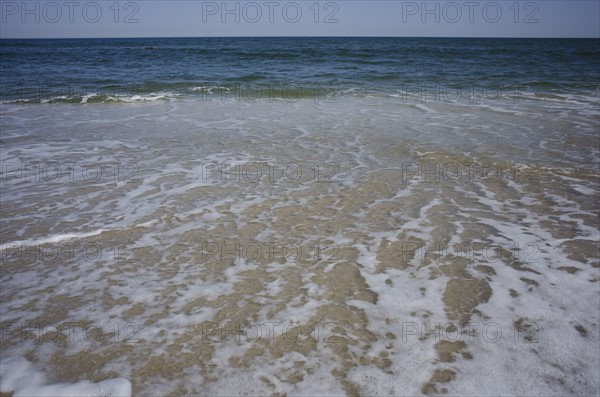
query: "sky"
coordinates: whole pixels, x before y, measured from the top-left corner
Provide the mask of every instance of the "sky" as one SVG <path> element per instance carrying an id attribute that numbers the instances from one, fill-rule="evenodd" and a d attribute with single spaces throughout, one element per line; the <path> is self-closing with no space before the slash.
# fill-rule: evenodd
<path id="1" fill-rule="evenodd" d="M 12 1 L 0 0 L 0 38 L 75 38 L 98 37 L 195 37 L 218 36 L 394 36 L 417 37 L 591 37 L 600 38 L 600 0 L 557 0 L 523 1 L 513 0 L 479 1 L 464 0 L 452 1 L 423 0 L 415 1 L 386 0 L 350 0 L 328 1 L 302 0 L 243 0 L 239 1 L 163 0 L 121 1 L 110 0 L 82 1 L 63 0 L 51 1 Z"/>

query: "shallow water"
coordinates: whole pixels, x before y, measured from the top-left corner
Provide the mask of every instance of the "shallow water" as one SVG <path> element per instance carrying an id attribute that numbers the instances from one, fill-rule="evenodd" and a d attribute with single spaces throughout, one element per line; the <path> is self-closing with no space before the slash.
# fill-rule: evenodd
<path id="1" fill-rule="evenodd" d="M 598 264 L 598 120 L 593 97 L 589 106 L 553 99 L 467 104 L 342 95 L 329 102 L 312 100 L 237 102 L 190 98 L 133 103 L 95 104 L 6 104 L 2 106 L 1 308 L 3 372 L 26 360 L 51 383 L 124 378 L 131 382 L 133 395 L 189 394 L 194 395 L 341 395 L 414 395 L 432 393 L 479 395 L 585 395 L 598 393 Z"/>

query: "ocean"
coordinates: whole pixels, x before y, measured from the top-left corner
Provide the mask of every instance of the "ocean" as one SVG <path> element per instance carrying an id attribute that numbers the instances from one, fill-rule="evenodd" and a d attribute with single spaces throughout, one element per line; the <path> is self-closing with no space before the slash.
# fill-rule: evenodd
<path id="1" fill-rule="evenodd" d="M 0 40 L 0 321 L 1 325 L 0 392 L 20 395 L 99 393 L 103 395 L 353 395 L 412 396 L 425 394 L 538 396 L 597 395 L 600 391 L 600 231 L 600 39 L 353 38 L 288 38 L 181 38 Z"/>

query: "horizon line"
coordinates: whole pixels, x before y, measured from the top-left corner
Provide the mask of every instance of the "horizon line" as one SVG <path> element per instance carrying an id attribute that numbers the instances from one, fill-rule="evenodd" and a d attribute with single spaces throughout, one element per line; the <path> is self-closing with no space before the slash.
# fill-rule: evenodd
<path id="1" fill-rule="evenodd" d="M 0 40 L 77 40 L 82 39 L 86 40 L 91 39 L 166 39 L 219 38 L 298 38 L 396 38 L 451 39 L 593 39 L 600 40 L 600 36 L 580 36 L 566 37 L 562 36 L 558 37 L 552 36 L 461 36 L 390 36 L 368 35 L 359 36 L 343 35 L 339 36 L 303 35 L 277 36 L 271 36 L 265 35 L 263 36 L 121 36 L 107 37 L 103 36 L 93 37 L 0 37 Z"/>

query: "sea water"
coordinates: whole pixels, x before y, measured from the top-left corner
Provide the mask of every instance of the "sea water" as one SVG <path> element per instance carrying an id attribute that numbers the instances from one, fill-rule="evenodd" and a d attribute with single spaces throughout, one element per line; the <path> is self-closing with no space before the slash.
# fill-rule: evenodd
<path id="1" fill-rule="evenodd" d="M 18 395 L 356 395 L 592 395 L 599 389 L 599 95 L 600 50 L 598 40 L 355 38 L 200 38 L 178 39 L 3 40 L 1 44 L 0 173 L 1 315 L 0 390 Z"/>

